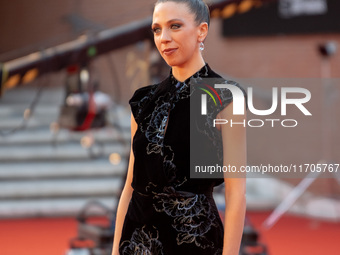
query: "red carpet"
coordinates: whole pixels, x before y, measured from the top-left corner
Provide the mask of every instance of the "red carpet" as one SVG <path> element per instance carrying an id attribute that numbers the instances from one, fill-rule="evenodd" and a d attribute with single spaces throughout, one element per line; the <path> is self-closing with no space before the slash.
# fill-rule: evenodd
<path id="1" fill-rule="evenodd" d="M 335 255 L 340 254 L 340 223 L 334 223 L 310 219 L 287 215 L 280 219 L 272 229 L 268 230 L 261 230 L 261 223 L 267 218 L 270 212 L 248 212 L 247 214 L 251 222 L 260 233 L 261 242 L 267 245 L 270 255 Z M 69 218 L 44 218 L 42 219 L 28 219 L 0 220 L 0 255 L 64 255 L 69 246 L 69 240 L 77 235 L 77 223 L 75 219 Z"/>
<path id="2" fill-rule="evenodd" d="M 50 219 L 31 219 L 9 220 L 0 220 L 0 255 L 64 255 L 67 248 L 69 239 L 76 236 L 77 220 L 68 218 Z"/>
<path id="3" fill-rule="evenodd" d="M 249 212 L 248 216 L 254 227 L 260 232 L 261 242 L 267 245 L 269 254 L 273 255 L 335 255 L 340 254 L 340 222 L 336 223 L 288 215 L 286 215 L 279 220 L 271 229 L 267 230 L 262 229 L 262 224 L 269 215 L 271 213 L 255 212 Z"/>

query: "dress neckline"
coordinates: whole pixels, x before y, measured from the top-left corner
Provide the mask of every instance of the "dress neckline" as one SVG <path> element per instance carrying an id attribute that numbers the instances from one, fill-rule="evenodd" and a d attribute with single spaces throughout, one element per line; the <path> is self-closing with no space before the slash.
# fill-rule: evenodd
<path id="1" fill-rule="evenodd" d="M 190 82 L 190 81 L 193 77 L 193 79 L 200 77 L 204 77 L 208 76 L 208 75 L 210 68 L 208 64 L 206 62 L 205 65 L 199 70 L 188 78 L 183 82 L 178 81 L 174 76 L 172 72 L 172 68 L 170 71 L 170 80 L 172 85 L 175 86 L 176 89 L 180 89 L 186 86 L 189 86 Z"/>

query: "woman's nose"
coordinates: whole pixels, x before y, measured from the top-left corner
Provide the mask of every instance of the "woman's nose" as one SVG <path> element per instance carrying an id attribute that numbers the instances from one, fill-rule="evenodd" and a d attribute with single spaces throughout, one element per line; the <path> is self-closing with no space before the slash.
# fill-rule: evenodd
<path id="1" fill-rule="evenodd" d="M 161 42 L 167 42 L 171 41 L 171 36 L 169 32 L 169 30 L 168 32 L 165 28 L 162 32 L 161 37 Z"/>

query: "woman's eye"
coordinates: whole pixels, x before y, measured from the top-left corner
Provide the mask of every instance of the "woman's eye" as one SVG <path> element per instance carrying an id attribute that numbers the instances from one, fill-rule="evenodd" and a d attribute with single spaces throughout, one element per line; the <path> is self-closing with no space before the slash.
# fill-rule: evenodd
<path id="1" fill-rule="evenodd" d="M 155 34 L 159 33 L 160 32 L 160 28 L 156 27 L 154 28 L 152 28 L 152 32 Z"/>
<path id="2" fill-rule="evenodd" d="M 171 27 L 173 29 L 177 29 L 181 27 L 181 25 L 177 24 L 172 24 Z"/>

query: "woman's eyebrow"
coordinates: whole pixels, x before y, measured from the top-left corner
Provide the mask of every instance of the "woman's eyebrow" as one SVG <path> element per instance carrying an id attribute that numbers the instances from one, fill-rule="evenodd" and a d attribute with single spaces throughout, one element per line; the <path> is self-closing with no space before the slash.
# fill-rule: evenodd
<path id="1" fill-rule="evenodd" d="M 169 20 L 166 22 L 167 24 L 175 22 L 183 22 L 183 20 L 179 19 L 173 19 Z M 152 27 L 155 26 L 159 26 L 159 24 L 158 23 L 154 23 L 150 26 Z"/>
<path id="2" fill-rule="evenodd" d="M 177 22 L 180 21 L 178 22 L 183 22 L 183 20 L 179 19 L 172 19 L 167 22 L 168 23 Z"/>

